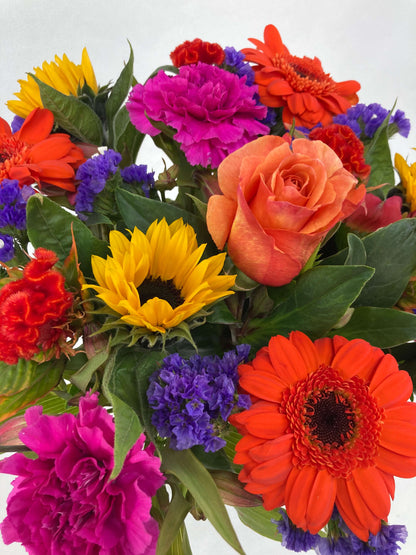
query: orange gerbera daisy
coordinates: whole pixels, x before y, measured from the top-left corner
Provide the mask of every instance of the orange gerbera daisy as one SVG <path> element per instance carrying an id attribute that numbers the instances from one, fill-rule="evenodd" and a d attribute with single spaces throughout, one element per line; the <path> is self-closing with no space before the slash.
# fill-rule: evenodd
<path id="1" fill-rule="evenodd" d="M 69 135 L 61 133 L 51 134 L 54 122 L 53 114 L 49 110 L 37 108 L 28 115 L 19 131 L 13 134 L 9 125 L 4 119 L 0 118 L 0 181 L 5 178 L 18 180 L 20 185 L 29 185 L 35 182 L 39 185 L 48 184 L 70 191 L 75 191 L 74 181 L 76 168 L 85 161 L 82 151 L 71 142 Z"/>
<path id="2" fill-rule="evenodd" d="M 335 82 L 329 74 L 324 73 L 321 63 L 317 57 L 313 58 L 292 56 L 282 41 L 279 33 L 274 25 L 266 25 L 264 32 L 264 43 L 256 39 L 249 39 L 257 48 L 250 48 L 242 49 L 247 61 L 254 62 L 255 80 L 259 88 L 260 99 L 263 104 L 270 107 L 283 107 L 283 121 L 286 125 L 291 126 L 294 118 L 297 126 L 312 127 L 319 123 L 326 125 L 332 121 L 333 115 L 345 113 L 350 106 L 359 102 L 356 93 L 360 88 L 360 84 L 356 81 Z"/>
<path id="3" fill-rule="evenodd" d="M 301 332 L 292 332 L 288 339 L 282 336 L 273 336 L 268 346 L 260 350 L 252 362 L 239 367 L 241 387 L 251 394 L 253 403 L 250 409 L 229 417 L 243 437 L 236 446 L 235 463 L 244 465 L 239 477 L 249 492 L 262 495 L 264 506 L 268 511 L 284 504 L 289 517 L 296 526 L 315 534 L 329 521 L 335 505 L 351 531 L 364 541 L 380 530 L 382 520 L 386 521 L 390 510 L 390 499 L 394 494 L 394 476 L 411 477 L 416 476 L 416 404 L 407 401 L 412 391 L 412 382 L 407 372 L 400 371 L 395 358 L 359 339 L 349 341 L 343 337 L 323 338 L 313 342 Z"/>

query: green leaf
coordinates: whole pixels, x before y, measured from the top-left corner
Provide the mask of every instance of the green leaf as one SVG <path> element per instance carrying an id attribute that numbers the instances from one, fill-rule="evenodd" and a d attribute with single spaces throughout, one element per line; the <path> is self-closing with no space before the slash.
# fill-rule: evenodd
<path id="1" fill-rule="evenodd" d="M 281 541 L 282 537 L 281 534 L 278 534 L 276 524 L 272 523 L 271 520 L 279 520 L 282 518 L 278 509 L 268 511 L 261 506 L 256 507 L 235 507 L 236 510 L 240 519 L 245 525 L 261 535 L 276 541 Z"/>
<path id="2" fill-rule="evenodd" d="M 187 211 L 170 204 L 162 202 L 131 193 L 122 189 L 116 190 L 116 200 L 121 214 L 126 224 L 127 228 L 131 230 L 136 227 L 145 233 L 152 222 L 156 220 L 160 220 L 164 217 L 169 225 L 175 220 L 182 218 L 184 222 L 192 226 L 197 235 L 199 244 L 203 243 L 207 243 L 206 253 L 218 252 L 209 234 L 204 221 L 197 216 Z"/>
<path id="3" fill-rule="evenodd" d="M 27 230 L 29 239 L 35 248 L 42 247 L 53 250 L 57 255 L 62 264 L 69 254 L 72 246 L 71 226 L 72 227 L 78 252 L 78 256 L 82 272 L 87 276 L 92 277 L 91 260 L 91 255 L 96 254 L 104 257 L 109 253 L 107 243 L 96 238 L 84 223 L 75 216 L 55 203 L 50 198 L 37 194 L 30 197 L 27 203 Z"/>
<path id="4" fill-rule="evenodd" d="M 120 109 L 129 91 L 132 84 L 134 56 L 131 45 L 129 42 L 130 52 L 129 59 L 120 74 L 120 75 L 112 88 L 105 107 L 107 123 L 109 128 L 109 142 L 110 146 L 115 146 L 114 138 L 117 137 L 117 131 L 115 125 L 114 117 Z"/>
<path id="5" fill-rule="evenodd" d="M 107 360 L 109 355 L 108 350 L 104 350 L 97 353 L 90 359 L 75 373 L 70 377 L 70 381 L 77 387 L 81 390 L 85 392 L 90 382 L 93 375 L 99 367 L 103 365 Z"/>
<path id="6" fill-rule="evenodd" d="M 285 335 L 294 330 L 304 331 L 312 340 L 325 335 L 337 323 L 359 294 L 365 284 L 373 274 L 374 270 L 365 266 L 318 266 L 306 272 L 300 276 L 290 294 L 277 308 L 270 316 L 254 320 L 250 323 L 258 328 L 241 338 L 241 342 L 247 342 L 257 349 L 267 344 L 270 338 L 277 334 Z"/>
<path id="7" fill-rule="evenodd" d="M 367 307 L 359 307 L 354 310 L 351 318 L 347 324 L 343 327 L 331 332 L 330 336 L 339 335 L 343 336 L 350 340 L 358 338 L 366 340 L 372 345 L 384 349 L 403 344 L 416 339 L 416 315 L 391 308 Z"/>
<path id="8" fill-rule="evenodd" d="M 52 112 L 56 123 L 72 135 L 85 142 L 100 146 L 103 144 L 102 124 L 97 114 L 86 104 L 74 96 L 69 95 L 65 95 L 48 85 L 39 80 L 36 76 L 30 74 L 38 85 L 43 106 Z"/>
<path id="9" fill-rule="evenodd" d="M 354 266 L 365 265 L 367 264 L 367 257 L 366 250 L 364 244 L 360 238 L 356 235 L 350 232 L 347 237 L 348 245 L 348 254 L 344 265 L 350 265 Z"/>
<path id="10" fill-rule="evenodd" d="M 59 383 L 63 371 L 64 361 L 60 359 L 50 361 L 40 364 L 30 360 L 20 359 L 16 365 L 9 365 L 0 361 L 0 372 L 1 376 L 0 385 L 0 423 L 14 415 L 20 410 L 34 404 L 54 388 Z"/>
<path id="11" fill-rule="evenodd" d="M 136 160 L 137 154 L 145 137 L 145 134 L 139 132 L 130 121 L 130 118 L 127 110 L 124 105 L 116 115 L 114 122 L 114 147 L 122 156 L 121 168 L 133 164 Z"/>
<path id="12" fill-rule="evenodd" d="M 222 501 L 214 481 L 209 473 L 193 454 L 190 450 L 177 451 L 167 448 L 162 448 L 162 463 L 164 471 L 175 475 L 188 490 L 195 500 L 198 506 L 217 531 L 238 553 L 243 554 L 244 552 L 236 535 L 225 507 Z"/>
<path id="13" fill-rule="evenodd" d="M 374 275 L 366 285 L 356 301 L 354 306 L 392 307 L 398 301 L 410 279 L 416 266 L 416 219 L 408 218 L 393 223 L 374 232 L 365 237 L 362 241 L 367 255 L 366 265 L 375 269 Z"/>
<path id="14" fill-rule="evenodd" d="M 157 544 L 156 555 L 165 555 L 169 550 L 177 535 L 179 534 L 185 518 L 192 506 L 182 495 L 178 487 L 174 487 L 173 490 L 172 499 L 169 505 L 167 513 L 164 519 L 160 530 Z"/>
<path id="15" fill-rule="evenodd" d="M 375 190 L 374 193 L 384 199 L 386 193 L 394 184 L 394 171 L 391 159 L 391 154 L 389 145 L 388 126 L 391 113 L 389 113 L 383 123 L 378 129 L 371 141 L 365 148 L 365 162 L 371 166 L 371 171 L 369 179 L 366 185 L 367 188 L 386 184 L 386 186 Z"/>
<path id="16" fill-rule="evenodd" d="M 151 415 L 146 396 L 150 375 L 156 370 L 158 365 L 163 359 L 163 353 L 156 351 L 147 351 L 131 348 L 119 350 L 116 355 L 111 356 L 106 367 L 102 384 L 104 393 L 113 406 L 115 423 L 114 468 L 110 479 L 117 476 L 123 465 L 127 453 L 134 444 L 146 425 L 148 431 L 151 426 Z"/>

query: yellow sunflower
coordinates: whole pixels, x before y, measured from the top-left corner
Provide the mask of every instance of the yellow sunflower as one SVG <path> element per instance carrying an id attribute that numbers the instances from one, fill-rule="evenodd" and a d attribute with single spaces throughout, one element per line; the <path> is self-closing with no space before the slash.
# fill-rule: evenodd
<path id="1" fill-rule="evenodd" d="M 99 296 L 111 309 L 120 314 L 123 321 L 133 326 L 146 328 L 151 331 L 164 333 L 199 311 L 205 306 L 225 296 L 232 294 L 229 288 L 233 286 L 236 276 L 220 275 L 225 259 L 224 252 L 200 261 L 206 245 L 198 246 L 194 229 L 179 219 L 168 225 L 165 219 L 152 223 L 145 234 L 135 227 L 129 240 L 122 233 L 114 230 L 110 232 L 110 247 L 112 254 L 105 259 L 92 255 L 92 269 L 98 285 L 85 286 L 96 290 Z"/>
<path id="2" fill-rule="evenodd" d="M 406 197 L 406 201 L 410 208 L 411 212 L 416 211 L 416 162 L 409 166 L 404 159 L 400 154 L 396 153 L 394 161 L 395 163 L 395 167 L 399 174 L 401 181 L 402 186 L 405 191 Z"/>
<path id="3" fill-rule="evenodd" d="M 90 61 L 86 48 L 83 48 L 81 64 L 78 65 L 68 59 L 64 53 L 61 60 L 56 54 L 54 62 L 43 62 L 42 67 L 34 67 L 33 72 L 38 79 L 62 93 L 66 95 L 77 95 L 78 86 L 82 87 L 86 83 L 97 94 L 98 88 L 93 68 Z M 14 94 L 20 100 L 11 100 L 7 102 L 7 106 L 12 112 L 21 117 L 26 118 L 31 111 L 37 107 L 43 107 L 38 86 L 33 78 L 28 76 L 27 80 L 17 80 L 21 87 L 20 91 Z"/>

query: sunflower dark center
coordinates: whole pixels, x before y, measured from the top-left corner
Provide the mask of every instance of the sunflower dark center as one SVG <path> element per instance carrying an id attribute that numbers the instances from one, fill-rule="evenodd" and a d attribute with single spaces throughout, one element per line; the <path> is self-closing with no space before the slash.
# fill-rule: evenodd
<path id="1" fill-rule="evenodd" d="M 354 433 L 355 424 L 354 413 L 347 399 L 342 395 L 333 391 L 322 391 L 317 395 L 310 398 L 305 405 L 306 413 L 306 420 L 312 437 L 325 445 L 330 445 L 334 447 L 339 447 L 345 444 Z"/>
<path id="2" fill-rule="evenodd" d="M 159 277 L 154 279 L 147 279 L 138 287 L 138 291 L 140 298 L 142 304 L 153 298 L 157 297 L 166 301 L 170 304 L 173 309 L 177 308 L 184 303 L 184 299 L 181 295 L 181 291 L 177 289 L 172 279 L 164 281 Z"/>

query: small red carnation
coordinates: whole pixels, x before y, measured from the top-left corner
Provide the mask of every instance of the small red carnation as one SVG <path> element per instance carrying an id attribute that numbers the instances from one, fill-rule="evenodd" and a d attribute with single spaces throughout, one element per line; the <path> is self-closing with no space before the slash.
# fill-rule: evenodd
<path id="1" fill-rule="evenodd" d="M 170 55 L 172 62 L 175 67 L 180 67 L 185 65 L 194 64 L 198 62 L 203 62 L 209 64 L 221 65 L 225 57 L 224 51 L 220 45 L 216 43 L 205 42 L 198 38 L 197 38 L 192 41 L 186 41 L 175 48 L 173 52 Z"/>
<path id="2" fill-rule="evenodd" d="M 35 258 L 30 261 L 24 269 L 22 278 L 6 283 L 0 291 L 0 359 L 9 364 L 16 364 L 19 358 L 30 359 L 39 352 L 51 350 L 47 357 L 59 356 L 66 339 L 72 335 L 64 326 L 68 321 L 67 314 L 73 303 L 73 295 L 65 289 L 65 280 L 62 274 L 52 268 L 58 259 L 54 252 L 39 247 L 35 252 Z"/>
<path id="3" fill-rule="evenodd" d="M 341 160 L 345 169 L 364 182 L 368 179 L 371 171 L 371 167 L 365 163 L 364 154 L 364 146 L 349 126 L 338 124 L 332 124 L 325 127 L 318 127 L 312 130 L 309 134 L 310 140 L 319 140 L 331 147 Z"/>

